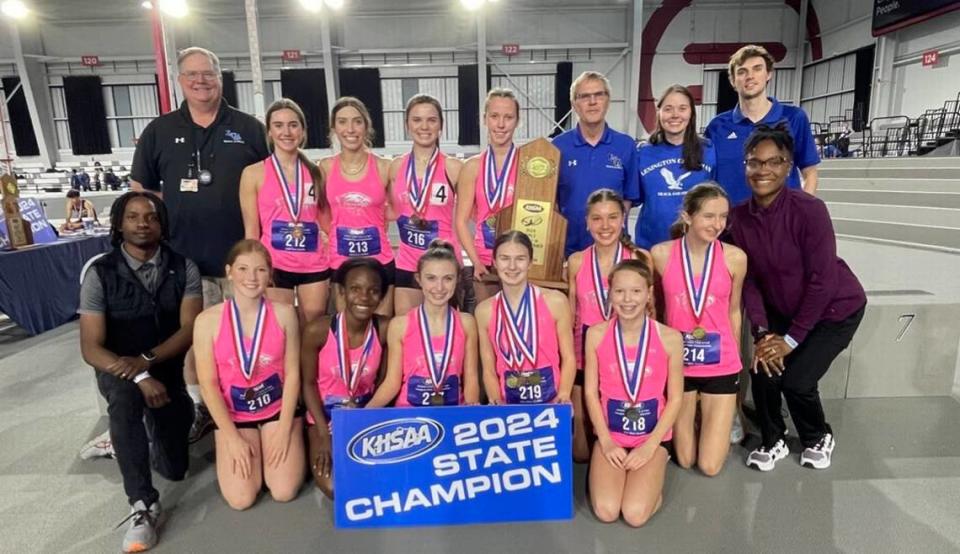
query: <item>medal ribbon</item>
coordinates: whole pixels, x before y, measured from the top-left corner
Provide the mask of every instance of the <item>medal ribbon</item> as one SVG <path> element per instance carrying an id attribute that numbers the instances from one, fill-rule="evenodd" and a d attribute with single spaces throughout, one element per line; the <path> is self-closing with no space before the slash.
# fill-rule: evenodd
<path id="1" fill-rule="evenodd" d="M 304 202 L 303 180 L 303 165 L 298 157 L 296 162 L 295 179 L 295 189 L 292 194 L 288 183 L 279 161 L 275 153 L 271 155 L 271 159 L 280 183 L 284 201 L 288 211 L 294 222 L 298 222 L 300 213 Z"/>
<path id="2" fill-rule="evenodd" d="M 448 307 L 445 328 L 445 336 L 443 349 L 439 365 L 435 360 L 428 318 L 424 307 L 422 304 L 418 311 L 418 318 L 420 330 L 421 343 L 424 350 L 427 365 L 435 391 L 440 392 L 446 376 L 452 356 L 453 344 L 453 322 L 454 316 L 452 308 Z"/>
<path id="3" fill-rule="evenodd" d="M 422 217 L 426 210 L 427 201 L 430 195 L 430 190 L 439 157 L 439 148 L 436 147 L 429 161 L 428 161 L 422 181 L 418 181 L 416 175 L 416 168 L 415 157 L 412 151 L 409 155 L 407 169 L 407 179 L 409 196 L 415 212 L 418 216 Z"/>
<path id="4" fill-rule="evenodd" d="M 496 323 L 496 333 L 501 352 L 507 364 L 515 370 L 519 370 L 525 359 L 533 366 L 537 358 L 538 342 L 538 329 L 536 301 L 534 287 L 528 285 L 516 313 L 511 309 L 505 295 L 501 291 Z M 506 336 L 503 342 L 500 337 L 506 327 Z M 504 341 L 507 348 L 502 347 Z"/>
<path id="5" fill-rule="evenodd" d="M 623 384 L 632 406 L 636 407 L 644 376 L 644 370 L 648 353 L 650 338 L 652 332 L 650 319 L 645 316 L 641 330 L 636 358 L 632 370 L 626 354 L 622 331 L 619 320 L 614 321 L 614 338 L 618 364 Z"/>
<path id="6" fill-rule="evenodd" d="M 488 146 L 486 154 L 483 184 L 489 212 L 493 214 L 498 212 L 503 208 L 507 194 L 507 180 L 512 173 L 516 162 L 516 147 L 511 143 L 499 175 L 496 171 L 496 161 L 493 146 Z"/>
<path id="7" fill-rule="evenodd" d="M 346 328 L 346 318 L 342 312 L 336 316 L 336 322 L 334 326 L 334 334 L 337 341 L 337 352 L 340 377 L 349 389 L 351 396 L 355 393 L 359 377 L 373 348 L 375 340 L 375 335 L 372 322 L 368 323 L 366 335 L 360 357 L 354 372 L 350 358 L 349 334 Z"/>
<path id="8" fill-rule="evenodd" d="M 685 238 L 681 238 L 681 247 L 683 263 L 683 272 L 687 294 L 695 319 L 700 320 L 707 299 L 714 261 L 714 247 L 716 242 L 711 243 L 707 248 L 705 255 L 699 286 L 695 283 L 695 278 L 693 273 L 692 258 Z"/>
<path id="9" fill-rule="evenodd" d="M 266 319 L 266 301 L 261 298 L 253 335 L 251 339 L 251 346 L 248 352 L 244 346 L 243 341 L 243 330 L 239 309 L 235 301 L 229 300 L 230 320 L 236 354 L 240 360 L 241 370 L 247 380 L 251 379 L 261 349 Z"/>
<path id="10" fill-rule="evenodd" d="M 598 307 L 605 320 L 609 320 L 611 315 L 611 307 L 609 304 L 607 296 L 608 291 L 603 282 L 604 276 L 602 275 L 598 253 L 595 246 L 591 247 L 592 269 L 592 278 L 595 295 Z M 614 257 L 614 268 L 623 259 L 624 253 L 624 247 L 619 244 Z"/>

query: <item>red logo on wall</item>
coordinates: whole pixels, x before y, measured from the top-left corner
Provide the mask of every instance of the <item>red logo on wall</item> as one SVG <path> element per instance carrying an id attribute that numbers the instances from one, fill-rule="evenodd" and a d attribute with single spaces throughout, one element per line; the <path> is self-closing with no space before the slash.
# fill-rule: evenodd
<path id="1" fill-rule="evenodd" d="M 101 64 L 98 56 L 94 55 L 85 55 L 81 57 L 81 65 L 91 67 L 100 66 Z"/>
<path id="2" fill-rule="evenodd" d="M 300 61 L 302 58 L 302 52 L 298 49 L 292 49 L 290 50 L 283 50 L 282 55 L 282 60 L 287 61 Z"/>

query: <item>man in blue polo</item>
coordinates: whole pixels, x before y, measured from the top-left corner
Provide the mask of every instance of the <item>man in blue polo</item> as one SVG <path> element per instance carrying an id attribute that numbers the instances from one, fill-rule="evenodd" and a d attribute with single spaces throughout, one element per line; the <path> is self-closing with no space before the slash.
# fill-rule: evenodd
<path id="1" fill-rule="evenodd" d="M 746 201 L 751 197 L 751 190 L 746 182 L 744 163 L 744 146 L 748 137 L 757 125 L 764 124 L 772 126 L 785 121 L 794 140 L 794 165 L 788 178 L 787 186 L 801 189 L 801 175 L 803 190 L 814 195 L 817 188 L 817 165 L 820 161 L 808 118 L 801 108 L 782 104 L 766 94 L 766 87 L 773 74 L 774 59 L 762 46 L 748 45 L 738 50 L 729 60 L 729 80 L 739 96 L 738 104 L 732 110 L 715 115 L 703 134 L 712 141 L 717 153 L 717 179 L 729 195 L 733 205 Z"/>
<path id="2" fill-rule="evenodd" d="M 609 188 L 621 194 L 627 202 L 627 212 L 631 203 L 639 198 L 638 174 L 635 165 L 635 142 L 630 136 L 611 129 L 606 123 L 605 118 L 610 102 L 610 91 L 609 82 L 603 74 L 586 70 L 572 83 L 570 92 L 571 102 L 578 117 L 578 123 L 576 127 L 555 137 L 553 143 L 561 152 L 557 194 L 557 201 L 560 211 L 568 220 L 565 257 L 592 244 L 593 240 L 586 228 L 586 200 L 592 192 L 601 188 Z"/>

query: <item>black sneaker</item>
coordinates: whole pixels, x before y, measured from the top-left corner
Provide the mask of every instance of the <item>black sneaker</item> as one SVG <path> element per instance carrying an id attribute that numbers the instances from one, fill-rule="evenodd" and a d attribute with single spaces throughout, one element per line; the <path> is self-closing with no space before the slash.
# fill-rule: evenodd
<path id="1" fill-rule="evenodd" d="M 189 443 L 192 444 L 198 441 L 213 429 L 214 423 L 206 407 L 202 404 L 195 404 L 195 409 L 194 420 L 189 433 Z"/>

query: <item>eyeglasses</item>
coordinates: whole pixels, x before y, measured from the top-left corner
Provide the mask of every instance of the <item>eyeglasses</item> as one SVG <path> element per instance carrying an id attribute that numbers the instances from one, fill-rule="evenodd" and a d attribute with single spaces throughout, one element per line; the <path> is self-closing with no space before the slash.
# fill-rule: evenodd
<path id="1" fill-rule="evenodd" d="M 217 78 L 218 74 L 213 71 L 186 71 L 180 74 L 189 81 L 196 81 L 200 80 L 207 81 L 211 81 Z"/>
<path id="2" fill-rule="evenodd" d="M 761 160 L 754 158 L 749 159 L 744 162 L 748 170 L 753 172 L 758 171 L 765 167 L 769 168 L 770 170 L 777 171 L 789 163 L 789 160 L 781 156 L 776 157 L 765 160 Z"/>
<path id="3" fill-rule="evenodd" d="M 576 101 L 587 101 L 594 100 L 599 101 L 608 96 L 610 94 L 606 91 L 597 91 L 599 92 L 587 93 L 578 93 L 574 96 Z"/>

